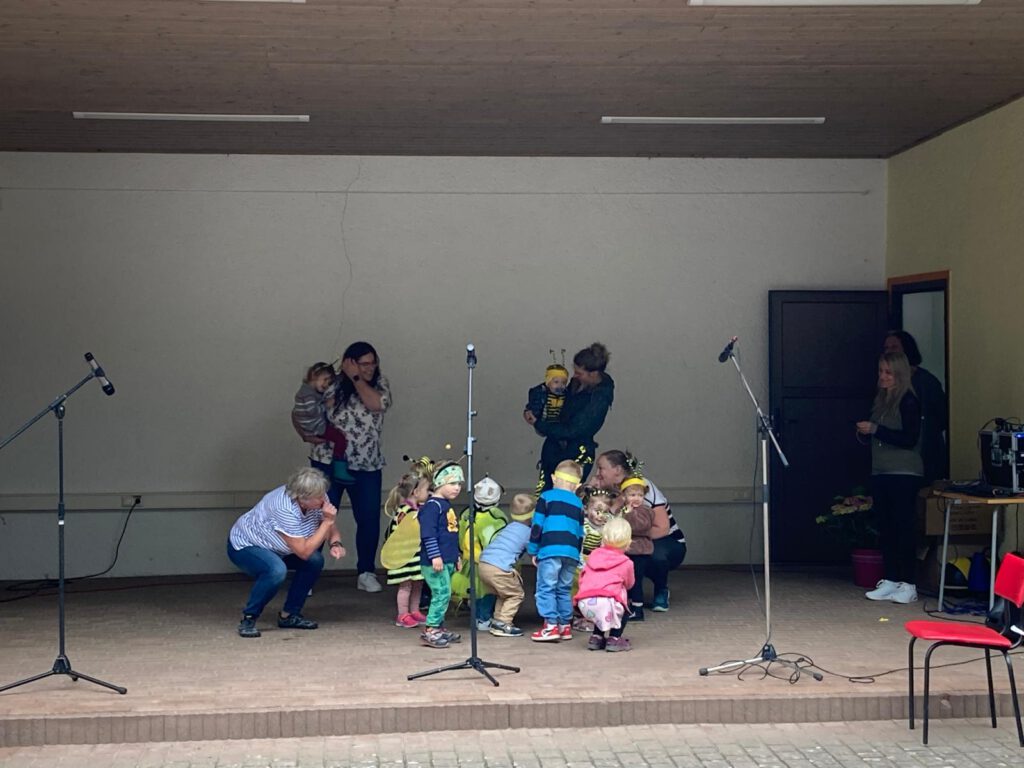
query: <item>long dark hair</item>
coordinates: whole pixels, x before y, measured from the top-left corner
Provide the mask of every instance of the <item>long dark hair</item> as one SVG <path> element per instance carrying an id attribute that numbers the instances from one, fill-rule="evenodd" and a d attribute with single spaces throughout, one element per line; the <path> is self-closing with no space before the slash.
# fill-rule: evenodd
<path id="1" fill-rule="evenodd" d="M 381 373 L 380 368 L 380 359 L 376 349 L 367 341 L 358 341 L 348 346 L 342 356 L 342 360 L 349 359 L 355 361 L 368 354 L 373 354 L 377 366 L 373 376 L 367 383 L 374 388 L 378 384 Z M 355 394 L 355 386 L 348 376 L 340 375 L 340 385 L 337 387 L 335 412 L 344 407 L 347 403 L 351 396 Z"/>
<path id="2" fill-rule="evenodd" d="M 891 330 L 887 333 L 887 337 L 894 337 L 899 340 L 910 367 L 916 367 L 921 365 L 922 361 L 922 356 L 915 339 L 911 334 L 903 330 Z"/>

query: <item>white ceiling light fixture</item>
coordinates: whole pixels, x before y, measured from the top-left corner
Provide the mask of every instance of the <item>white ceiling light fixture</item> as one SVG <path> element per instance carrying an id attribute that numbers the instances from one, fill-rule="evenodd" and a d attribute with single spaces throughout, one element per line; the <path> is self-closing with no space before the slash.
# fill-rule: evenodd
<path id="1" fill-rule="evenodd" d="M 601 116 L 601 124 L 641 124 L 664 125 L 819 125 L 825 123 L 826 117 L 668 117 L 646 116 Z"/>
<path id="2" fill-rule="evenodd" d="M 204 2 L 248 2 L 277 3 L 283 3 L 304 4 L 307 0 L 201 0 Z"/>
<path id="3" fill-rule="evenodd" d="M 76 119 L 158 121 L 215 122 L 269 122 L 273 123 L 292 122 L 309 123 L 310 115 L 258 114 L 223 114 L 201 113 L 160 113 L 76 111 L 71 114 Z"/>
<path id="4" fill-rule="evenodd" d="M 940 5 L 955 6 L 978 5 L 982 0 L 687 0 L 690 6 L 790 6 L 936 6 Z"/>

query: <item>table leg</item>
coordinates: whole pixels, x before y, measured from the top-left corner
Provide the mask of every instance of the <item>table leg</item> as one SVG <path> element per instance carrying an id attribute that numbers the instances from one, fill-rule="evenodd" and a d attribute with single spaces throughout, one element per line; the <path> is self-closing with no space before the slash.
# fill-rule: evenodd
<path id="1" fill-rule="evenodd" d="M 942 553 L 939 564 L 940 570 L 940 579 L 938 601 L 938 611 L 945 612 L 944 593 L 946 574 L 946 565 L 948 553 L 948 545 L 952 499 L 945 499 L 943 544 L 942 549 Z"/>
<path id="2" fill-rule="evenodd" d="M 994 587 L 996 572 L 996 565 L 998 558 L 997 540 L 998 534 L 998 523 L 1000 510 L 1004 508 L 1004 505 L 997 505 L 993 507 L 992 536 L 990 555 L 990 583 L 989 608 L 990 612 L 994 605 Z"/>

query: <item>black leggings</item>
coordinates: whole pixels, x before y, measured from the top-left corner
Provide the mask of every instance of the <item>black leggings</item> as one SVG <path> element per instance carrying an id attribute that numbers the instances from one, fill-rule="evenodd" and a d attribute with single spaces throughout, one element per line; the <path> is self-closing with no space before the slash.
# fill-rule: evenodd
<path id="1" fill-rule="evenodd" d="M 883 474 L 871 476 L 871 488 L 874 508 L 880 529 L 880 540 L 884 562 L 884 575 L 887 580 L 916 584 L 916 503 L 918 491 L 922 487 L 923 477 L 914 475 Z"/>
<path id="2" fill-rule="evenodd" d="M 609 631 L 609 636 L 617 638 L 622 636 L 628 622 L 628 611 L 623 614 L 620 627 Z M 592 634 L 597 637 L 603 638 L 604 636 L 603 632 L 595 627 Z"/>

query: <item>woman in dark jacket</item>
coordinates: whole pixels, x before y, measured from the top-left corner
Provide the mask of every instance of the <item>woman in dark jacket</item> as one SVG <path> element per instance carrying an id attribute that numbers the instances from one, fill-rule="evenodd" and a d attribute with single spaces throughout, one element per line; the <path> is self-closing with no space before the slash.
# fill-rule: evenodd
<path id="1" fill-rule="evenodd" d="M 884 343 L 884 352 L 904 353 L 910 366 L 912 387 L 921 404 L 922 414 L 922 436 L 921 449 L 924 483 L 929 486 L 937 479 L 949 477 L 949 460 L 946 433 L 948 426 L 948 409 L 946 395 L 938 378 L 922 366 L 922 356 L 914 337 L 905 331 L 893 330 L 888 333 Z"/>
<path id="2" fill-rule="evenodd" d="M 542 448 L 540 465 L 545 479 L 544 491 L 551 488 L 551 476 L 560 461 L 575 460 L 584 468 L 582 480 L 586 480 L 596 455 L 597 444 L 595 440 L 596 433 L 601 429 L 614 398 L 614 381 L 605 370 L 611 355 L 602 343 L 595 343 L 577 352 L 573 359 L 574 372 L 559 419 L 554 422 L 538 421 L 530 410 L 524 411 L 524 419 L 538 430 L 545 438 Z"/>
<path id="3" fill-rule="evenodd" d="M 923 464 L 920 450 L 922 413 L 921 404 L 912 387 L 910 367 L 905 354 L 884 353 L 878 361 L 878 387 L 869 421 L 857 422 L 857 433 L 870 439 L 872 462 L 871 487 L 874 507 L 880 526 L 885 575 L 875 589 L 865 594 L 870 599 L 906 603 L 916 602 L 916 498 L 923 481 Z"/>

